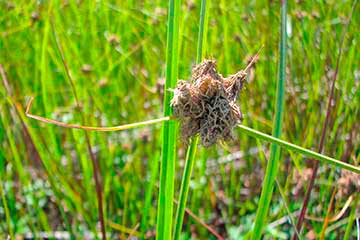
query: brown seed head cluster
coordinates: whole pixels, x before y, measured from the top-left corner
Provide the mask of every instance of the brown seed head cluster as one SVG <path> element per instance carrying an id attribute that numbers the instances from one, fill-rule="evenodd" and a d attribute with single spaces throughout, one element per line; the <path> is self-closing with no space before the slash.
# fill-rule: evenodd
<path id="1" fill-rule="evenodd" d="M 217 73 L 215 60 L 206 60 L 192 68 L 192 73 L 191 82 L 179 80 L 174 92 L 174 96 L 171 102 L 173 109 L 174 116 L 180 119 L 181 123 L 181 133 L 182 137 L 185 142 L 190 138 L 198 134 L 200 135 L 202 145 L 208 147 L 220 140 L 228 140 L 233 139 L 233 129 L 235 125 L 242 121 L 242 114 L 239 107 L 236 103 L 239 93 L 244 84 L 246 75 L 245 71 L 241 71 L 224 79 L 221 74 Z"/>
<path id="2" fill-rule="evenodd" d="M 356 173 L 343 169 L 341 171 L 341 176 L 338 180 L 337 182 L 339 187 L 337 188 L 339 189 L 337 195 L 339 198 L 345 197 L 351 194 L 356 192 L 360 192 L 360 175 Z"/>

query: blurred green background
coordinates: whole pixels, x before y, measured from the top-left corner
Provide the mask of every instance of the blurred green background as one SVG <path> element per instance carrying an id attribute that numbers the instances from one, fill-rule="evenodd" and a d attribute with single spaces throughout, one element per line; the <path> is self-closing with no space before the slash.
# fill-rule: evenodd
<path id="1" fill-rule="evenodd" d="M 168 4 L 166 0 L 143 1 L 70 1 L 0 1 L 0 63 L 3 69 L 0 86 L 0 162 L 1 187 L 0 216 L 0 238 L 6 238 L 10 226 L 17 236 L 55 231 L 81 238 L 94 236 L 99 229 L 96 195 L 92 174 L 92 167 L 83 132 L 45 124 L 25 117 L 24 109 L 30 97 L 35 97 L 31 113 L 70 123 L 81 124 L 81 119 L 56 41 L 61 45 L 86 121 L 87 126 L 112 126 L 157 118 L 162 115 L 163 86 L 165 73 L 165 59 L 167 8 Z M 288 1 L 288 38 L 286 96 L 283 139 L 310 149 L 317 150 L 332 78 L 334 74 L 341 36 L 353 1 Z M 246 89 L 241 94 L 239 102 L 245 117 L 243 124 L 266 133 L 271 133 L 277 75 L 280 28 L 280 4 L 276 1 L 222 1 L 210 1 L 206 56 L 217 60 L 219 72 L 226 76 L 244 68 L 250 58 L 264 45 L 257 64 L 248 74 Z M 103 185 L 105 214 L 108 237 L 125 239 L 133 229 L 133 235 L 153 238 L 155 230 L 161 136 L 161 124 L 127 131 L 104 133 L 90 132 L 91 143 L 100 165 Z M 269 144 L 237 133 L 235 141 L 221 144 L 207 149 L 199 148 L 189 195 L 188 208 L 223 236 L 229 239 L 241 239 L 250 229 L 255 217 L 264 170 L 269 152 Z M 324 153 L 355 165 L 359 164 L 360 156 L 360 47 L 360 11 L 357 5 L 345 39 Z M 302 204 L 312 162 L 298 154 L 282 150 L 282 163 L 278 178 L 283 195 L 276 186 L 264 239 L 288 239 L 294 230 L 287 218 L 287 209 L 296 216 Z M 188 79 L 195 61 L 200 1 L 181 1 L 179 79 Z M 308 215 L 319 218 L 325 217 L 333 189 L 340 176 L 340 170 L 322 164 L 310 202 Z M 193 218 L 185 215 L 183 239 L 215 239 L 213 235 Z M 341 239 L 345 230 L 349 213 L 354 206 L 350 206 L 339 220 L 329 223 L 325 239 Z M 179 138 L 175 193 L 177 198 L 186 148 Z M 311 239 L 321 231 L 324 222 L 307 219 L 302 236 Z M 337 194 L 332 215 L 338 213 L 344 206 L 351 192 L 347 194 Z"/>

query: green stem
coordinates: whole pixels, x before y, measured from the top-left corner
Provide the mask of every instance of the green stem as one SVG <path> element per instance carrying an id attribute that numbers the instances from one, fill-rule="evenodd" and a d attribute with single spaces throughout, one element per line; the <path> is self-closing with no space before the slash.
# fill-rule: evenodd
<path id="1" fill-rule="evenodd" d="M 357 167 L 347 163 L 310 150 L 300 146 L 290 143 L 286 141 L 266 134 L 243 125 L 238 125 L 241 132 L 248 135 L 258 139 L 266 141 L 271 143 L 276 144 L 288 150 L 294 151 L 303 155 L 329 164 L 335 166 L 357 173 L 360 173 L 360 169 Z M 66 127 L 73 128 L 79 128 L 88 130 L 101 131 L 121 131 L 150 125 L 162 122 L 166 122 L 172 120 L 170 116 L 159 118 L 146 121 L 128 124 L 114 127 L 90 127 L 74 125 L 69 125 Z M 27 114 L 27 116 L 32 118 L 36 115 Z M 48 118 L 45 122 L 50 123 Z M 39 120 L 40 117 L 34 118 Z M 191 145 L 196 145 L 195 143 Z"/>
<path id="2" fill-rule="evenodd" d="M 173 212 L 174 179 L 175 171 L 176 138 L 176 126 L 175 121 L 167 121 L 163 123 L 162 140 L 161 166 L 160 175 L 159 202 L 158 200 L 156 239 L 161 240 L 167 240 L 171 239 L 172 222 Z M 170 105 L 172 94 L 168 89 L 175 88 L 178 74 L 178 45 L 180 4 L 180 0 L 169 0 L 168 23 L 167 38 L 166 61 L 166 80 L 164 88 L 164 117 L 171 116 L 172 112 Z"/>
<path id="3" fill-rule="evenodd" d="M 176 240 L 180 239 L 183 221 L 186 205 L 187 198 L 189 190 L 189 186 L 193 168 L 199 138 L 198 135 L 191 140 L 191 144 L 189 148 L 188 149 L 185 162 L 184 173 L 183 173 L 181 185 L 179 199 L 178 203 L 179 202 L 176 214 L 175 223 L 174 236 L 174 240 Z"/>
<path id="4" fill-rule="evenodd" d="M 0 193 L 2 201 L 4 208 L 6 222 L 7 228 L 8 226 L 8 231 L 11 240 L 14 240 L 15 238 L 14 232 L 11 223 L 11 218 L 9 209 L 7 204 L 7 200 L 5 196 L 2 184 L 4 182 L 1 178 L 0 185 Z"/>
<path id="5" fill-rule="evenodd" d="M 253 137 L 259 139 L 270 142 L 274 145 L 275 144 L 284 148 L 301 154 L 310 158 L 314 158 L 315 159 L 341 168 L 344 169 L 360 174 L 360 168 L 333 158 L 327 156 L 310 150 L 291 143 L 285 141 L 258 131 L 242 125 L 238 125 L 239 128 L 241 132 Z"/>
<path id="6" fill-rule="evenodd" d="M 353 227 L 354 219 L 355 221 L 356 210 L 358 206 L 358 203 L 360 198 L 360 194 L 358 192 L 355 197 L 355 199 L 352 205 L 352 209 L 350 214 L 347 226 L 345 231 L 344 240 L 349 240 L 351 235 L 351 231 Z"/>
<path id="7" fill-rule="evenodd" d="M 254 230 L 252 235 L 252 239 L 256 240 L 261 239 L 262 232 L 265 224 L 266 218 L 270 204 L 273 192 L 275 180 L 277 175 L 279 166 L 280 158 L 280 149 L 279 145 L 273 143 L 271 146 L 270 157 L 266 170 L 264 181 L 257 212 L 255 220 L 255 225 Z M 276 95 L 275 118 L 273 124 L 274 124 L 273 131 L 272 135 L 277 138 L 281 136 L 284 103 L 285 89 L 285 84 L 286 52 L 286 0 L 282 0 L 281 3 L 281 28 L 280 51 L 279 77 L 277 85 Z"/>
<path id="8" fill-rule="evenodd" d="M 174 230 L 174 240 L 180 239 L 183 221 L 189 189 L 189 186 L 193 168 L 194 164 L 197 147 L 200 137 L 196 136 L 192 139 L 186 155 L 184 171 L 181 184 L 177 210 L 176 214 Z M 202 0 L 201 4 L 200 19 L 200 25 L 199 29 L 197 50 L 196 63 L 200 63 L 203 57 L 204 53 L 203 49 L 205 49 L 205 43 L 206 45 L 205 37 L 207 33 L 206 18 L 207 7 L 206 0 Z"/>
<path id="9" fill-rule="evenodd" d="M 200 63 L 201 62 L 205 52 L 206 46 L 205 47 L 206 43 L 207 25 L 207 14 L 208 4 L 206 4 L 206 0 L 202 0 L 201 4 L 200 19 L 200 23 L 198 37 L 196 63 Z"/>

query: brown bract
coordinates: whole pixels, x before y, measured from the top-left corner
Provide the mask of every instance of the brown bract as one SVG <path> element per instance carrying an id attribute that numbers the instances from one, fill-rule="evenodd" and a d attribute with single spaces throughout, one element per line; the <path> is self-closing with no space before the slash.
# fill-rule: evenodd
<path id="1" fill-rule="evenodd" d="M 208 147 L 214 144 L 219 140 L 228 140 L 233 139 L 233 129 L 238 123 L 242 121 L 242 114 L 239 107 L 236 103 L 237 99 L 245 81 L 246 74 L 244 70 L 225 78 L 216 71 L 216 60 L 204 60 L 203 62 L 195 66 L 192 71 L 191 82 L 179 80 L 174 92 L 174 96 L 171 102 L 173 110 L 174 116 L 180 120 L 181 124 L 181 131 L 182 139 L 186 142 L 192 137 L 198 134 L 200 135 L 202 145 Z"/>

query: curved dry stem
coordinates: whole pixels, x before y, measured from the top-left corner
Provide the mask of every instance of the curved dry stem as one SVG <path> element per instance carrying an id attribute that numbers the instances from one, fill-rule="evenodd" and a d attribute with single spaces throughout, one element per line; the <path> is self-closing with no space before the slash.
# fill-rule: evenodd
<path id="1" fill-rule="evenodd" d="M 240 124 L 236 125 L 241 131 L 241 132 L 258 139 L 274 143 L 288 150 L 294 151 L 305 156 L 316 158 L 315 159 L 341 168 L 346 169 L 352 172 L 360 174 L 360 168 L 356 166 L 343 162 L 327 156 L 296 145 L 275 137 L 266 134 L 250 128 Z M 83 126 L 79 125 L 69 124 L 55 120 L 46 118 L 29 113 L 33 99 L 31 98 L 26 108 L 25 113 L 27 117 L 32 118 L 36 120 L 55 125 L 67 128 L 87 130 L 88 131 L 99 131 L 103 132 L 112 131 L 119 131 L 126 130 L 139 127 L 168 121 L 177 119 L 172 116 L 167 116 L 159 118 L 141 122 L 134 123 L 111 127 L 101 127 Z"/>
<path id="2" fill-rule="evenodd" d="M 345 213 L 346 211 L 349 207 L 354 199 L 354 197 L 352 194 L 347 200 L 345 203 L 343 207 L 338 214 L 334 215 L 334 216 L 329 218 L 328 221 L 330 223 L 338 221 Z M 324 222 L 325 220 L 326 219 L 322 218 L 311 216 L 306 215 L 306 217 L 305 218 L 312 221 L 320 222 Z"/>
<path id="3" fill-rule="evenodd" d="M 194 213 L 188 208 L 184 208 L 185 212 L 190 216 L 197 222 L 205 228 L 219 240 L 224 240 L 224 238 L 218 233 L 217 233 L 215 229 L 206 223 L 198 216 Z M 174 203 L 178 205 L 179 203 L 178 201 L 174 199 Z"/>
<path id="4" fill-rule="evenodd" d="M 73 124 L 70 124 L 51 119 L 31 114 L 30 111 L 31 106 L 34 98 L 32 97 L 28 103 L 26 108 L 25 115 L 30 118 L 43 122 L 50 124 L 53 124 L 61 127 L 75 129 L 80 129 L 88 131 L 98 131 L 102 132 L 115 131 L 121 131 L 143 126 L 150 125 L 161 122 L 166 121 L 173 119 L 173 118 L 168 116 L 166 117 L 159 118 L 141 122 L 134 123 L 111 127 L 107 127 L 85 126 Z"/>

